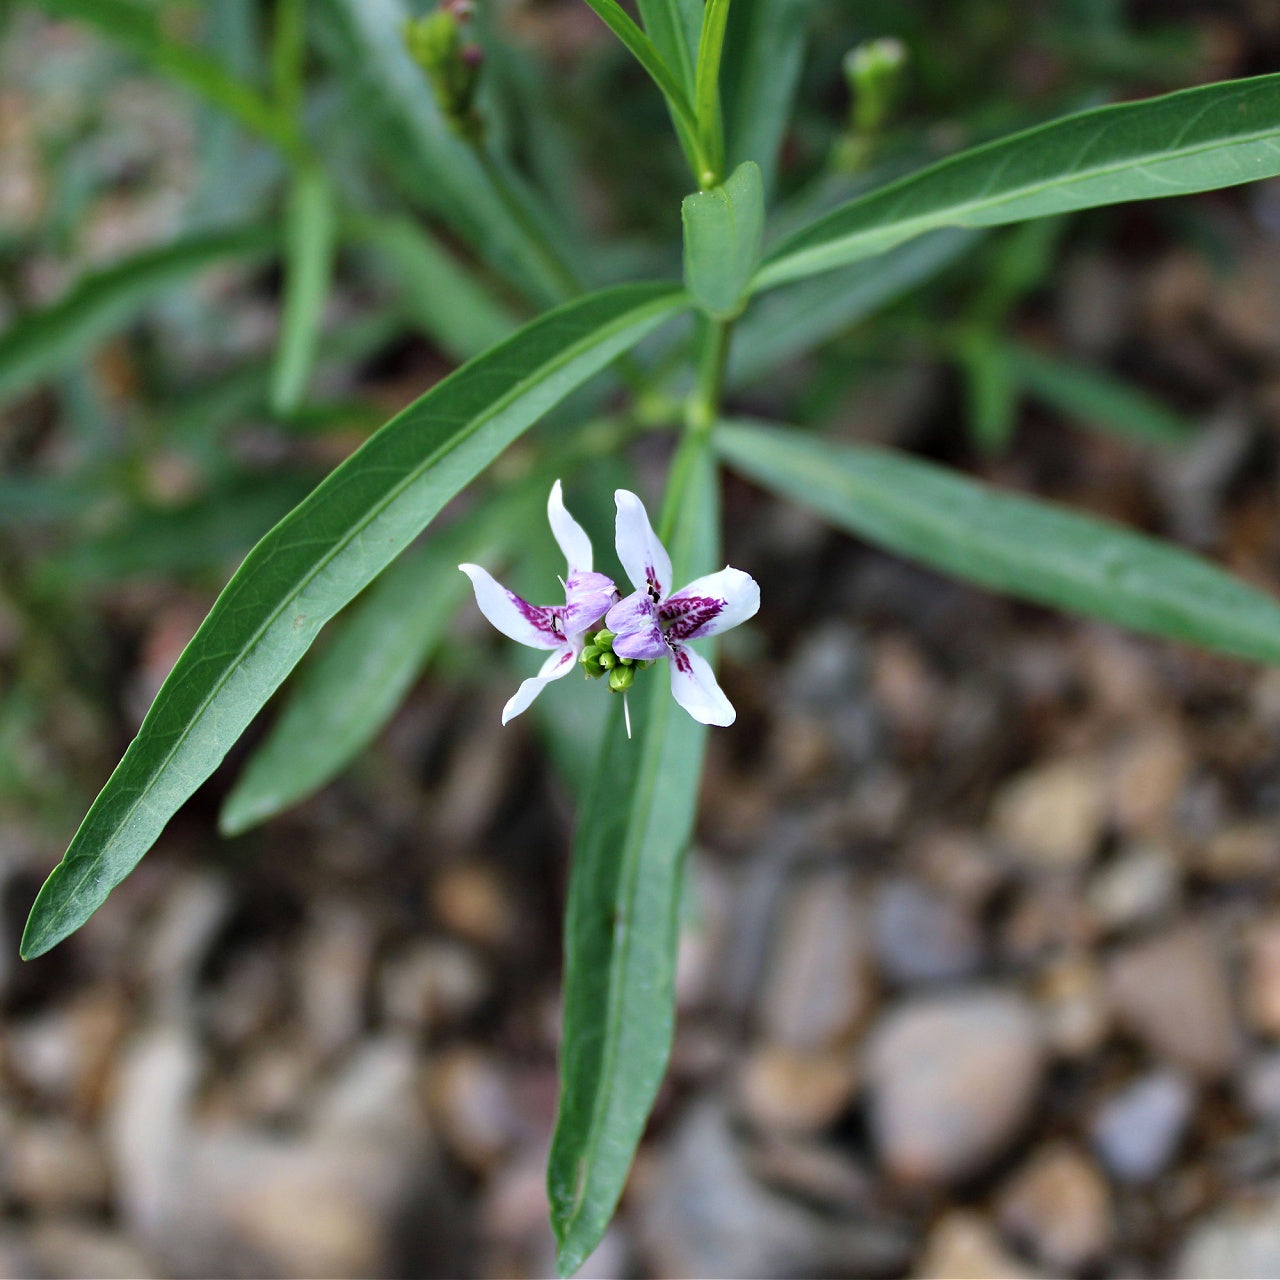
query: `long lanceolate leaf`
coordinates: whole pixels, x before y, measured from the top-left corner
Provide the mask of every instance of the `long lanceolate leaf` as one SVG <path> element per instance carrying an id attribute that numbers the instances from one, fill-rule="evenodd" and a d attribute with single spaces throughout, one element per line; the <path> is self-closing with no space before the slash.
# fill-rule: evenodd
<path id="1" fill-rule="evenodd" d="M 674 979 L 678 908 L 684 855 L 693 826 L 707 731 L 674 703 L 662 664 L 641 676 L 631 694 L 638 732 L 632 741 L 625 736 L 620 713 L 612 717 L 575 840 L 565 935 L 564 1022 L 560 1067 L 561 1094 L 548 1171 L 548 1186 L 561 1275 L 573 1274 L 599 1242 L 615 1207 L 668 1060 L 674 1025 Z M 717 505 L 714 472 L 704 444 L 687 472 L 673 546 L 674 580 L 681 581 L 716 567 Z"/>
<path id="2" fill-rule="evenodd" d="M 1280 662 L 1280 604 L 1208 562 L 1165 542 L 1048 503 L 1003 492 L 910 456 L 866 447 L 832 444 L 792 431 L 759 424 L 727 423 L 717 430 L 720 453 L 738 470 L 765 487 L 814 510 L 836 526 L 883 547 L 988 588 L 1103 619 L 1122 626 L 1265 662 Z"/>
<path id="3" fill-rule="evenodd" d="M 761 168 L 766 195 L 772 191 L 781 146 L 800 73 L 812 0 L 734 0 L 729 19 L 721 74 L 728 167 L 732 169 L 745 160 L 755 160 Z"/>
<path id="4" fill-rule="evenodd" d="M 45 308 L 18 317 L 0 336 L 0 399 L 20 394 L 42 379 L 83 355 L 114 331 L 130 323 L 151 300 L 175 284 L 216 263 L 259 255 L 272 249 L 277 235 L 269 228 L 255 227 L 192 237 L 157 250 L 151 250 L 82 278 L 63 298 Z"/>
<path id="5" fill-rule="evenodd" d="M 294 805 L 333 779 L 371 742 L 396 709 L 472 588 L 458 566 L 459 561 L 486 561 L 528 528 L 545 502 L 545 487 L 540 476 L 536 494 L 500 494 L 441 536 L 434 537 L 393 564 L 334 625 L 340 627 L 331 644 L 302 664 L 287 704 L 265 740 L 249 760 L 223 806 L 218 824 L 225 835 L 236 835 Z"/>
<path id="6" fill-rule="evenodd" d="M 936 227 L 1001 225 L 1088 207 L 1210 190 L 1280 174 L 1280 73 L 1200 87 L 1145 101 L 1105 107 L 1075 115 L 969 150 L 840 207 L 779 246 L 757 277 L 757 287 L 767 287 L 855 262 Z"/>
<path id="7" fill-rule="evenodd" d="M 322 172 L 309 166 L 299 170 L 291 187 L 285 219 L 285 245 L 286 273 L 279 342 L 272 389 L 272 408 L 281 415 L 296 411 L 305 394 L 322 325 L 333 265 L 336 217 L 331 189 Z"/>
<path id="8" fill-rule="evenodd" d="M 64 858 L 41 890 L 23 938 L 23 955 L 39 955 L 81 925 L 141 858 L 179 806 L 206 779 L 254 715 L 305 652 L 322 625 L 392 561 L 450 499 L 546 410 L 647 334 L 682 305 L 682 295 L 667 285 L 634 285 L 597 293 L 542 316 L 496 349 L 465 366 L 416 401 L 362 446 L 253 549 L 179 659 L 121 763 L 90 810 Z"/>

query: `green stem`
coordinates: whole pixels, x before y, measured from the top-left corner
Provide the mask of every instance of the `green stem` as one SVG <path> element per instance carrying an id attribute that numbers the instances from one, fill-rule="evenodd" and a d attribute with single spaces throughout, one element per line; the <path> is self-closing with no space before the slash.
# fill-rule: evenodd
<path id="1" fill-rule="evenodd" d="M 735 321 L 707 317 L 705 335 L 700 357 L 696 385 L 686 405 L 685 424 L 689 434 L 707 435 L 719 416 L 731 339 Z"/>

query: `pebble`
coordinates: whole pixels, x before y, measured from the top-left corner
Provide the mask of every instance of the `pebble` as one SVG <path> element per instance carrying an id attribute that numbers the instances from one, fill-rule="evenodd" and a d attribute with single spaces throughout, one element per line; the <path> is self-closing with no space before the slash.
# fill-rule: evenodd
<path id="1" fill-rule="evenodd" d="M 110 1200 L 109 1174 L 103 1151 L 97 1142 L 82 1129 L 61 1120 L 40 1120 L 17 1125 L 6 1137 L 3 1158 L 4 1184 L 9 1195 L 29 1209 L 41 1212 L 99 1209 Z"/>
<path id="2" fill-rule="evenodd" d="M 6 1274 L 93 1277 L 97 1280 L 146 1280 L 163 1274 L 133 1242 L 117 1232 L 78 1220 L 57 1217 L 36 1222 L 26 1236 L 26 1246 L 32 1265 L 28 1271 Z"/>
<path id="3" fill-rule="evenodd" d="M 880 1156 L 891 1176 L 904 1183 L 933 1183 L 965 1178 L 984 1167 L 1016 1138 L 1036 1099 L 1046 1065 L 1042 1029 L 1035 1013 L 1019 995 L 997 990 L 978 990 L 915 998 L 889 1011 L 872 1031 L 866 1051 L 866 1072 L 870 1092 L 870 1125 Z"/>
<path id="4" fill-rule="evenodd" d="M 472 1048 L 460 1048 L 432 1056 L 428 1064 L 426 1085 L 429 1113 L 453 1152 L 469 1168 L 477 1172 L 489 1170 L 521 1135 L 521 1124 L 511 1099 L 506 1079 L 494 1061 Z"/>
<path id="5" fill-rule="evenodd" d="M 1007 1251 L 988 1221 L 972 1211 L 956 1209 L 945 1213 L 931 1229 L 925 1242 L 922 1255 L 913 1274 L 923 1280 L 1034 1280 L 1037 1273 Z"/>
<path id="6" fill-rule="evenodd" d="M 1254 1029 L 1266 1036 L 1280 1036 L 1280 917 L 1272 915 L 1257 923 L 1249 932 L 1246 950 L 1244 972 L 1244 1008 L 1250 1023 Z"/>
<path id="7" fill-rule="evenodd" d="M 767 1042 L 795 1050 L 819 1050 L 844 1044 L 852 1037 L 870 1009 L 873 993 L 868 961 L 869 940 L 863 922 L 863 912 L 852 878 L 843 870 L 821 871 L 802 878 L 788 897 L 775 938 L 759 1009 L 761 1029 Z"/>
<path id="8" fill-rule="evenodd" d="M 857 1085 L 856 1062 L 848 1051 L 806 1052 L 770 1045 L 754 1050 L 743 1063 L 738 1076 L 738 1097 L 744 1112 L 751 1121 L 765 1129 L 802 1133 L 820 1130 L 835 1121 L 851 1102 Z"/>
<path id="9" fill-rule="evenodd" d="M 1268 876 L 1280 869 L 1280 833 L 1272 823 L 1250 822 L 1228 827 L 1209 838 L 1194 860 L 1194 865 L 1199 872 L 1216 881 L 1230 881 Z"/>
<path id="10" fill-rule="evenodd" d="M 1088 951 L 1072 950 L 1046 966 L 1037 982 L 1036 996 L 1042 1010 L 1048 1040 L 1054 1052 L 1068 1058 L 1082 1058 L 1100 1048 L 1110 1031 L 1111 1013 L 1101 969 Z"/>
<path id="11" fill-rule="evenodd" d="M 375 934 L 371 920 L 361 909 L 335 902 L 320 902 L 313 907 L 309 927 L 299 948 L 297 990 L 301 1016 L 309 1044 L 321 1058 L 328 1057 L 354 1041 L 363 1028 L 366 996 L 372 966 Z"/>
<path id="12" fill-rule="evenodd" d="M 1211 1214 L 1191 1228 L 1177 1254 L 1172 1273 L 1187 1280 L 1237 1280 L 1242 1277 L 1267 1277 L 1280 1275 L 1280 1195 L 1273 1191 L 1259 1202 L 1227 1207 Z"/>
<path id="13" fill-rule="evenodd" d="M 638 1241 L 649 1259 L 648 1271 L 670 1276 L 777 1278 L 820 1274 L 879 1275 L 900 1272 L 909 1258 L 910 1238 L 897 1224 L 849 1211 L 828 1215 L 761 1185 L 749 1174 L 742 1145 L 734 1134 L 723 1106 L 704 1098 L 688 1107 L 665 1142 L 645 1167 L 635 1170 L 632 1193 Z"/>
<path id="14" fill-rule="evenodd" d="M 1155 922 L 1172 913 L 1177 905 L 1181 890 L 1181 873 L 1176 857 L 1163 845 L 1143 844 L 1124 849 L 1092 876 L 1088 891 L 1089 902 L 1098 923 L 1105 932 L 1120 932 Z"/>
<path id="15" fill-rule="evenodd" d="M 906 984 L 942 981 L 968 976 L 977 970 L 983 958 L 983 942 L 977 920 L 956 901 L 913 880 L 895 879 L 881 885 L 873 898 L 873 932 L 876 957 L 883 975 L 895 983 Z"/>
<path id="16" fill-rule="evenodd" d="M 1087 758 L 1072 758 L 1041 765 L 1014 777 L 1003 785 L 993 801 L 992 829 L 1012 857 L 1039 870 L 1060 871 L 1076 869 L 1087 863 L 1097 849 L 1106 819 L 1105 777 L 1097 761 Z"/>
<path id="17" fill-rule="evenodd" d="M 1254 1116 L 1274 1122 L 1280 1122 L 1280 1049 L 1273 1049 L 1252 1057 L 1243 1073 L 1240 1085 L 1242 1100 Z"/>
<path id="18" fill-rule="evenodd" d="M 1011 1237 L 1026 1245 L 1038 1260 L 1051 1269 L 1069 1272 L 1079 1271 L 1102 1257 L 1112 1242 L 1111 1200 L 1106 1182 L 1090 1158 L 1071 1144 L 1055 1143 L 1040 1149 L 1002 1192 L 998 1202 L 998 1220 Z"/>
<path id="19" fill-rule="evenodd" d="M 1183 733 L 1175 722 L 1165 722 L 1117 749 L 1109 770 L 1111 819 L 1120 831 L 1132 837 L 1158 837 L 1168 832 L 1171 816 L 1191 768 L 1191 754 Z"/>
<path id="20" fill-rule="evenodd" d="M 515 911 L 505 887 L 494 870 L 486 866 L 460 864 L 442 869 L 432 883 L 431 901 L 440 925 L 464 939 L 488 947 L 500 947 L 510 942 L 515 920 Z"/>
<path id="21" fill-rule="evenodd" d="M 384 1019 L 393 1027 L 406 1030 L 422 1031 L 465 1018 L 476 1010 L 491 992 L 491 980 L 482 959 L 469 945 L 447 939 L 432 939 L 417 942 L 387 959 L 382 968 L 378 982 L 378 1002 Z"/>
<path id="22" fill-rule="evenodd" d="M 1120 1022 L 1158 1055 L 1204 1080 L 1219 1079 L 1231 1073 L 1240 1056 L 1241 1042 L 1225 966 L 1210 932 L 1203 926 L 1192 922 L 1128 947 L 1113 956 L 1108 966 L 1108 989 Z"/>
<path id="23" fill-rule="evenodd" d="M 108 1074 L 124 1028 L 125 1010 L 121 997 L 111 990 L 90 994 L 66 1006 L 11 1024 L 3 1031 L 5 1061 L 15 1080 L 41 1100 L 61 1108 L 69 1107 L 85 1115 L 96 1111 L 105 1091 Z"/>
<path id="24" fill-rule="evenodd" d="M 1092 1142 L 1102 1161 L 1113 1176 L 1125 1182 L 1140 1183 L 1150 1181 L 1167 1168 L 1187 1129 L 1195 1105 L 1195 1090 L 1188 1078 L 1174 1071 L 1158 1070 L 1133 1081 L 1104 1103 L 1091 1125 Z"/>

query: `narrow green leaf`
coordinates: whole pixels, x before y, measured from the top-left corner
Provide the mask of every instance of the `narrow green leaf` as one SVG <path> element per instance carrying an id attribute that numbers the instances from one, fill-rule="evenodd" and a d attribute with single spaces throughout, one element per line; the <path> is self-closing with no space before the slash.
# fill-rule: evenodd
<path id="1" fill-rule="evenodd" d="M 204 780 L 310 645 L 321 626 L 387 566 L 450 499 L 542 414 L 683 306 L 683 295 L 666 285 L 649 284 L 602 291 L 540 317 L 503 344 L 443 380 L 386 425 L 333 473 L 252 550 L 176 663 L 130 748 L 87 815 L 64 858 L 39 893 L 24 935 L 22 951 L 27 958 L 44 952 L 82 924 L 152 845 L 174 812 Z"/>
<path id="2" fill-rule="evenodd" d="M 1028 393 L 1083 425 L 1139 441 L 1169 447 L 1178 447 L 1187 443 L 1194 431 L 1192 423 L 1144 393 L 1098 370 L 1061 360 L 1022 344 L 1009 344 L 1005 352 L 1013 374 Z"/>
<path id="3" fill-rule="evenodd" d="M 823 276 L 798 281 L 754 299 L 735 329 L 728 370 L 728 383 L 737 386 L 757 383 L 791 361 L 805 355 L 939 274 L 971 248 L 982 233 L 958 229 L 941 229 L 872 259 Z"/>
<path id="4" fill-rule="evenodd" d="M 702 0 L 637 0 L 637 7 L 646 33 L 652 41 L 660 57 L 679 79 L 688 97 L 692 99 L 694 88 L 694 68 L 703 9 Z"/>
<path id="5" fill-rule="evenodd" d="M 717 319 L 731 318 L 740 311 L 747 288 L 761 257 L 764 228 L 764 199 L 759 167 L 751 160 L 741 164 L 723 185 L 687 196 L 681 204 L 684 235 L 684 276 L 687 289 L 699 304 Z"/>
<path id="6" fill-rule="evenodd" d="M 782 243 L 763 266 L 756 283 L 762 288 L 847 265 L 937 227 L 1001 225 L 1094 206 L 1204 191 L 1270 177 L 1280 173 L 1280 73 L 1198 87 L 1154 99 L 1093 109 L 966 151 L 844 205 Z"/>
<path id="7" fill-rule="evenodd" d="M 638 0 L 637 5 L 645 30 L 661 59 L 674 74 L 681 86 L 688 101 L 692 102 L 695 88 L 694 63 L 698 47 L 703 7 L 701 0 Z M 690 131 L 686 118 L 672 102 L 668 101 L 668 111 L 683 151 L 691 168 L 696 168 L 698 151 L 696 136 Z"/>
<path id="8" fill-rule="evenodd" d="M 976 442 L 982 451 L 991 455 L 999 454 L 1006 448 L 1013 433 L 1019 398 L 1017 380 L 1004 346 L 992 337 L 982 333 L 974 335 L 960 345 L 958 353 L 964 377 L 968 403 L 970 428 Z"/>
<path id="9" fill-rule="evenodd" d="M 616 1206 L 668 1060 L 674 1027 L 674 973 L 684 857 L 694 823 L 707 732 L 671 699 L 667 670 L 660 664 L 641 675 L 631 696 L 637 736 L 628 741 L 615 709 L 575 841 L 565 931 L 564 1023 L 560 1063 L 561 1093 L 548 1170 L 548 1187 L 561 1276 L 574 1274 L 598 1243 Z M 714 470 L 703 443 L 684 487 L 672 549 L 675 579 L 680 582 L 714 567 L 717 555 L 717 505 Z"/>
<path id="10" fill-rule="evenodd" d="M 332 191 L 322 172 L 309 166 L 297 171 L 291 187 L 285 215 L 285 273 L 281 328 L 273 377 L 271 401 L 273 410 L 281 415 L 294 412 L 304 397 L 320 335 L 333 266 L 335 246 L 335 214 Z"/>
<path id="11" fill-rule="evenodd" d="M 766 195 L 773 191 L 779 156 L 801 70 L 813 0 L 734 0 L 728 23 L 721 77 L 728 165 L 734 166 L 749 158 L 760 165 Z"/>
<path id="12" fill-rule="evenodd" d="M 406 554 L 381 575 L 338 621 L 339 629 L 330 644 L 303 664 L 289 699 L 268 735 L 250 758 L 221 809 L 218 826 L 224 835 L 235 836 L 295 805 L 331 781 L 370 744 L 394 712 L 444 635 L 459 606 L 470 594 L 470 583 L 457 567 L 459 561 L 488 560 L 528 528 L 547 498 L 540 477 L 537 489 L 491 499 L 455 527 Z"/>
<path id="13" fill-rule="evenodd" d="M 693 136 L 698 137 L 698 119 L 691 99 L 680 79 L 680 74 L 667 64 L 650 38 L 615 0 L 585 0 L 588 4 L 646 71 L 664 96 L 673 114 L 679 117 L 684 127 Z"/>
<path id="14" fill-rule="evenodd" d="M 451 357 L 465 361 L 501 341 L 519 326 L 515 314 L 481 281 L 452 256 L 425 229 L 407 217 L 361 217 L 351 223 L 351 233 L 357 242 L 368 246 L 381 265 L 384 274 L 400 290 L 400 301 L 409 322 Z"/>
<path id="15" fill-rule="evenodd" d="M 0 337 L 0 400 L 20 394 L 65 365 L 79 359 L 110 334 L 130 323 L 156 296 L 205 268 L 235 258 L 248 258 L 268 252 L 276 243 L 275 231 L 261 226 L 188 238 L 157 250 L 150 250 L 81 279 L 64 297 L 44 309 L 20 315 Z"/>
<path id="16" fill-rule="evenodd" d="M 694 107 L 698 128 L 699 147 L 703 167 L 697 176 L 704 189 L 723 181 L 725 149 L 720 87 L 720 72 L 730 0 L 706 0 L 695 68 Z"/>
<path id="17" fill-rule="evenodd" d="M 1280 662 L 1280 606 L 1269 596 L 1174 545 L 1041 501 L 1007 493 L 909 456 L 860 446 L 831 444 L 790 430 L 752 423 L 727 423 L 717 431 L 720 452 L 735 468 L 762 485 L 817 512 L 838 527 L 888 549 L 994 590 L 1096 617 L 1129 628 L 1264 662 Z"/>
<path id="18" fill-rule="evenodd" d="M 106 37 L 125 46 L 159 72 L 190 89 L 234 117 L 249 130 L 291 153 L 296 149 L 291 123 L 255 87 L 240 79 L 215 58 L 197 48 L 174 41 L 165 34 L 157 10 L 128 0 L 38 0 L 40 8 L 51 16 L 90 22 Z"/>

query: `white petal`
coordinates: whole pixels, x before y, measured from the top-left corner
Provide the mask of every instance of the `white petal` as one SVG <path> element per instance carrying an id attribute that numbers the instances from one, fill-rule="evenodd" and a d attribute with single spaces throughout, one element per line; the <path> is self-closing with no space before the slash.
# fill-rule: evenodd
<path id="1" fill-rule="evenodd" d="M 714 635 L 727 630 L 754 616 L 760 605 L 759 586 L 751 576 L 738 569 L 727 567 L 720 571 L 697 579 L 667 598 L 660 607 L 659 615 L 670 639 L 677 642 Z"/>
<path id="2" fill-rule="evenodd" d="M 548 519 L 557 542 L 567 561 L 568 572 L 580 571 L 589 572 L 593 566 L 593 552 L 590 539 L 586 532 L 568 512 L 563 501 L 561 482 L 558 478 L 552 487 L 548 503 Z"/>
<path id="3" fill-rule="evenodd" d="M 482 567 L 472 564 L 462 564 L 457 567 L 471 579 L 477 604 L 485 618 L 504 635 L 526 646 L 544 649 L 558 648 L 565 643 L 565 637 L 556 630 L 552 623 L 553 616 L 549 610 L 530 604 L 502 586 Z"/>
<path id="4" fill-rule="evenodd" d="M 654 532 L 643 504 L 635 494 L 625 490 L 616 490 L 615 498 L 617 508 L 616 529 L 616 548 L 619 559 L 636 589 L 655 592 L 659 599 L 670 591 L 672 571 L 670 558 Z"/>
<path id="5" fill-rule="evenodd" d="M 683 645 L 673 645 L 671 661 L 671 689 L 674 699 L 696 720 L 707 725 L 724 726 L 732 724 L 737 716 L 735 710 L 719 686 L 710 664 L 692 649 Z"/>
<path id="6" fill-rule="evenodd" d="M 525 679 L 504 707 L 501 720 L 504 726 L 513 718 L 528 709 L 546 685 L 567 675 L 575 666 L 576 654 L 573 648 L 567 645 L 560 650 L 550 655 L 536 676 Z"/>

